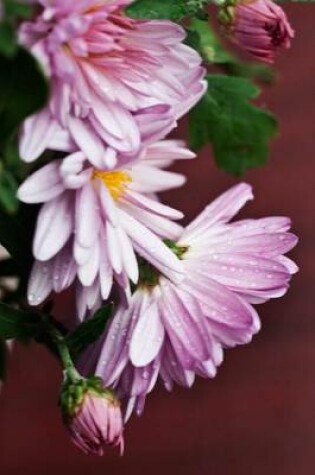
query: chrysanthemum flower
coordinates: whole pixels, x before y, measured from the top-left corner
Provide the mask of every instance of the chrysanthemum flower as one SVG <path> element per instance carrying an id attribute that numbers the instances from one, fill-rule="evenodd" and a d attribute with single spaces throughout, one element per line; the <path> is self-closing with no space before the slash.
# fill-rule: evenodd
<path id="1" fill-rule="evenodd" d="M 257 59 L 269 63 L 273 63 L 276 53 L 281 49 L 285 49 L 289 48 L 291 44 L 291 40 L 294 36 L 294 32 L 283 9 L 271 0 L 237 0 L 236 2 L 223 8 L 220 15 L 223 24 L 227 29 L 232 39 L 243 49 Z"/>
<path id="2" fill-rule="evenodd" d="M 78 379 L 77 381 L 65 382 L 61 392 L 60 403 L 63 419 L 73 442 L 80 450 L 89 455 L 97 455 L 102 456 L 107 446 L 119 446 L 122 455 L 124 448 L 123 429 L 124 427 L 120 405 L 120 401 L 112 390 L 103 387 L 101 380 L 97 378 L 86 379 Z"/>
<path id="3" fill-rule="evenodd" d="M 114 279 L 128 291 L 129 279 L 136 284 L 138 280 L 138 265 L 135 252 L 171 278 L 177 280 L 181 274 L 182 263 L 163 242 L 163 238 L 177 239 L 183 228 L 173 221 L 182 218 L 182 213 L 158 202 L 154 193 L 180 186 L 185 182 L 184 175 L 162 170 L 176 159 L 185 159 L 194 157 L 193 153 L 186 149 L 180 141 L 167 140 L 149 146 L 132 166 L 108 171 L 95 169 L 87 160 L 83 152 L 76 152 L 64 159 L 53 161 L 30 176 L 19 189 L 18 195 L 21 200 L 27 203 L 44 203 L 39 212 L 33 246 L 33 251 L 36 261 L 30 277 L 28 296 L 29 302 L 36 305 L 42 302 L 52 290 L 60 292 L 71 285 L 78 276 L 78 303 L 79 315 L 82 319 L 87 310 L 96 307 L 109 296 Z"/>
<path id="4" fill-rule="evenodd" d="M 200 65 L 201 59 L 194 50 L 183 44 L 185 33 L 181 27 L 169 21 L 141 21 L 128 18 L 122 8 L 132 0 L 112 0 L 108 1 L 86 0 L 40 0 L 42 11 L 34 20 L 25 22 L 20 28 L 20 40 L 38 57 L 51 81 L 51 98 L 48 106 L 26 121 L 22 134 L 20 146 L 21 157 L 26 161 L 33 161 L 46 149 L 72 152 L 79 147 L 90 161 L 100 168 L 116 168 L 119 153 L 120 161 L 130 160 L 138 153 L 141 146 L 162 139 L 176 124 L 176 120 L 188 111 L 198 101 L 205 91 L 204 70 Z"/>
<path id="5" fill-rule="evenodd" d="M 176 284 L 147 264 L 141 265 L 140 282 L 127 309 L 122 306 L 118 309 L 103 340 L 80 360 L 82 371 L 90 369 L 97 356 L 96 374 L 103 378 L 104 384 L 115 386 L 119 394 L 129 400 L 129 412 L 134 407 L 141 412 L 146 394 L 152 390 L 159 375 L 169 390 L 174 382 L 184 386 L 192 386 L 195 375 L 212 378 L 222 360 L 222 349 L 249 342 L 260 327 L 260 320 L 251 303 L 260 303 L 268 299 L 281 296 L 286 292 L 292 274 L 297 271 L 296 265 L 283 255 L 295 246 L 297 238 L 289 232 L 290 220 L 280 217 L 229 222 L 239 210 L 252 196 L 251 187 L 245 184 L 240 184 L 231 189 L 212 203 L 186 228 L 176 242 L 168 243 L 183 264 L 185 275 L 181 282 Z"/>

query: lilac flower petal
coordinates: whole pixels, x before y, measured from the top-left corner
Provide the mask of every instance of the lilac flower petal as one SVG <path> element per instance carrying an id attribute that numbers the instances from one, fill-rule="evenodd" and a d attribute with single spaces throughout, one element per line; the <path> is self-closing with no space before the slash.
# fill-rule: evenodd
<path id="1" fill-rule="evenodd" d="M 90 161 L 94 166 L 98 168 L 102 168 L 103 162 L 103 155 L 105 154 L 105 150 L 104 146 L 98 136 L 89 125 L 82 120 L 73 117 L 69 117 L 69 129 L 72 135 L 73 139 L 77 145 L 86 155 Z"/>
<path id="2" fill-rule="evenodd" d="M 212 278 L 224 285 L 235 290 L 249 289 L 260 290 L 274 289 L 280 287 L 287 286 L 290 276 L 286 268 L 282 265 L 274 260 L 265 258 L 254 254 L 235 254 L 231 252 L 227 254 L 215 254 L 206 257 L 205 261 L 198 266 L 199 271 L 207 275 L 211 274 Z"/>
<path id="3" fill-rule="evenodd" d="M 145 304 L 137 295 L 133 295 L 133 305 L 130 309 L 119 308 L 110 324 L 102 350 L 96 370 L 96 374 L 102 377 L 105 385 L 111 385 L 123 370 L 128 361 L 128 355 L 129 347 L 128 342 L 130 335 L 135 323 L 135 318 L 132 318 L 138 316 L 140 311 Z"/>
<path id="4" fill-rule="evenodd" d="M 66 243 L 70 236 L 73 230 L 73 215 L 72 202 L 69 193 L 64 193 L 55 199 L 49 202 L 44 204 L 39 213 L 33 246 L 34 256 L 39 260 L 44 261 L 48 260 L 58 253 Z"/>
<path id="5" fill-rule="evenodd" d="M 52 162 L 40 169 L 28 178 L 26 180 L 20 187 L 18 191 L 18 198 L 25 203 L 40 203 L 52 200 L 60 195 L 65 190 L 59 173 L 60 161 L 57 160 Z"/>
<path id="6" fill-rule="evenodd" d="M 52 273 L 53 287 L 54 291 L 58 293 L 61 292 L 70 286 L 74 281 L 76 276 L 77 268 L 74 261 L 73 261 L 71 245 L 70 241 L 56 256 L 53 261 L 53 268 Z"/>
<path id="7" fill-rule="evenodd" d="M 139 276 L 139 272 L 138 263 L 131 243 L 128 237 L 124 231 L 120 226 L 118 232 L 118 236 L 121 248 L 122 260 L 125 271 L 131 281 L 135 284 L 138 282 Z"/>
<path id="8" fill-rule="evenodd" d="M 163 238 L 167 238 L 176 241 L 181 234 L 183 229 L 180 225 L 161 216 L 150 213 L 144 210 L 132 205 L 128 204 L 122 204 L 121 209 L 132 216 L 133 218 L 137 219 L 137 222 L 143 224 L 146 228 L 150 230 L 156 235 Z"/>
<path id="9" fill-rule="evenodd" d="M 161 366 L 161 377 L 166 385 L 167 389 L 171 389 L 173 379 L 178 384 L 185 387 L 191 387 L 193 384 L 195 379 L 195 375 L 193 371 L 189 371 L 184 369 L 178 360 L 176 356 L 170 343 L 166 342 Z"/>
<path id="10" fill-rule="evenodd" d="M 176 280 L 181 279 L 182 264 L 168 247 L 163 243 L 150 231 L 122 210 L 119 211 L 123 226 L 133 243 L 134 247 L 139 254 L 153 264 L 158 269 L 165 273 L 172 279 Z"/>
<path id="11" fill-rule="evenodd" d="M 163 322 L 168 332 L 170 340 L 175 336 L 183 346 L 188 353 L 197 360 L 206 361 L 211 357 L 211 339 L 204 319 L 200 313 L 194 315 L 193 312 L 199 310 L 196 306 L 193 297 L 189 298 L 188 294 L 184 297 L 181 293 L 177 292 L 169 286 L 165 286 L 163 289 L 164 302 L 163 300 Z M 185 298 L 187 304 L 182 300 Z M 185 367 L 185 360 L 182 365 Z"/>
<path id="12" fill-rule="evenodd" d="M 91 185 L 88 182 L 82 189 L 77 192 L 76 199 L 76 209 L 75 213 L 76 229 L 76 241 L 83 247 L 89 248 L 96 242 L 98 234 L 100 223 L 97 198 Z"/>
<path id="13" fill-rule="evenodd" d="M 192 238 L 196 234 L 202 233 L 216 223 L 225 223 L 235 216 L 237 213 L 244 205 L 247 201 L 253 199 L 252 188 L 248 185 L 243 183 L 233 187 L 222 195 L 209 205 L 205 209 L 186 229 L 182 236 L 181 240 L 187 240 Z"/>
<path id="14" fill-rule="evenodd" d="M 24 124 L 21 135 L 20 144 L 20 157 L 26 162 L 31 162 L 43 153 L 48 146 L 54 135 L 57 124 L 53 119 L 47 107 L 37 114 L 27 119 Z"/>
<path id="15" fill-rule="evenodd" d="M 52 279 L 49 271 L 52 264 L 51 261 L 43 263 L 38 261 L 36 261 L 33 266 L 30 276 L 28 284 L 28 288 L 27 292 L 28 302 L 32 305 L 38 305 L 44 302 L 53 289 Z"/>
<path id="16" fill-rule="evenodd" d="M 139 163 L 139 166 L 135 169 L 132 172 L 133 181 L 130 186 L 130 189 L 139 193 L 157 192 L 161 192 L 169 189 L 176 188 L 181 186 L 185 183 L 186 179 L 183 175 L 158 169 L 151 168 L 144 163 Z"/>
<path id="17" fill-rule="evenodd" d="M 130 359 L 134 366 L 139 367 L 145 366 L 155 359 L 163 343 L 164 337 L 164 328 L 161 321 L 157 305 L 153 300 L 151 305 L 141 314 L 133 333 L 133 334 L 130 344 Z"/>

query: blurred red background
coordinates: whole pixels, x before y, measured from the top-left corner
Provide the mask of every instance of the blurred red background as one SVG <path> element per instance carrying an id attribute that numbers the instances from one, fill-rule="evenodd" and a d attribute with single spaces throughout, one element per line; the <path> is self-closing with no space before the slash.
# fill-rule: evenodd
<path id="1" fill-rule="evenodd" d="M 315 129 L 315 95 L 314 26 L 315 6 L 304 4 L 285 6 L 297 34 L 291 50 L 280 58 L 277 65 L 279 82 L 265 92 L 262 100 L 280 118 L 281 134 L 274 142 L 268 165 L 247 174 L 244 179 L 254 185 L 256 200 L 246 208 L 242 216 L 287 215 L 292 217 L 295 231 L 300 237 L 300 244 L 292 254 L 302 270 L 294 279 L 289 293 L 284 299 L 266 304 L 258 308 L 263 322 L 263 329 L 251 345 L 229 351 L 216 379 L 212 381 L 198 380 L 192 390 L 177 389 L 169 395 L 160 387 L 149 397 L 144 415 L 140 419 L 133 417 L 126 431 L 127 449 L 122 459 L 113 450 L 101 459 L 84 456 L 71 444 L 61 422 L 56 402 L 60 379 L 59 366 L 44 348 L 34 345 L 28 348 L 16 345 L 11 359 L 8 380 L 0 399 L 0 472 L 4 475 L 42 475 L 75 473 L 79 475 L 116 474 L 120 475 L 142 473 L 170 475 L 179 472 L 183 475 L 242 475 L 264 475 L 269 472 L 279 475 L 310 475 L 314 473 L 315 459 L 315 234 Z M 165 196 L 174 206 L 184 210 L 190 219 L 214 197 L 236 181 L 217 169 L 212 158 L 210 149 L 205 149 L 196 162 L 179 165 L 189 177 L 186 187 Z M 183 126 L 180 134 L 186 135 Z"/>

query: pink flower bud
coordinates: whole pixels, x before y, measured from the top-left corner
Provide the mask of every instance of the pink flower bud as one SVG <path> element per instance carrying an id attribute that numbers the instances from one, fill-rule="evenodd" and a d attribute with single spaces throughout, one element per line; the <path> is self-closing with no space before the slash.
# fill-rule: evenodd
<path id="1" fill-rule="evenodd" d="M 63 390 L 61 398 L 61 405 L 63 413 L 63 419 L 69 431 L 72 440 L 77 447 L 87 454 L 103 456 L 106 445 L 119 446 L 121 455 L 124 448 L 123 431 L 123 421 L 120 406 L 120 402 L 115 395 L 113 391 L 101 388 L 98 378 L 94 378 L 91 380 L 82 380 L 75 384 L 67 385 Z M 96 385 L 92 383 L 96 380 Z"/>
<path id="2" fill-rule="evenodd" d="M 284 48 L 288 49 L 291 44 L 291 40 L 294 36 L 294 32 L 289 22 L 285 13 L 281 7 L 270 0 L 241 0 L 232 5 L 231 4 L 223 9 L 220 14 L 220 19 L 234 42 L 258 60 L 268 63 L 273 63 L 276 54 L 279 49 Z"/>

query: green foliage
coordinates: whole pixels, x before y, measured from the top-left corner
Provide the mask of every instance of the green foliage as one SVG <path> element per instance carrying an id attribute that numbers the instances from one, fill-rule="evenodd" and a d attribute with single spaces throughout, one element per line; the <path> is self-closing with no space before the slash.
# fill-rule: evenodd
<path id="1" fill-rule="evenodd" d="M 240 175 L 249 168 L 264 164 L 267 158 L 269 141 L 277 129 L 276 120 L 270 113 L 251 104 L 249 100 L 258 96 L 260 89 L 247 79 L 222 75 L 208 75 L 208 90 L 205 96 L 190 114 L 190 142 L 192 147 L 197 150 L 210 141 L 212 144 L 217 164 L 226 171 L 235 175 Z"/>
<path id="2" fill-rule="evenodd" d="M 203 7 L 211 1 L 208 0 L 137 0 L 126 9 L 127 14 L 134 18 L 147 19 L 167 19 L 178 22 L 186 16 L 204 16 Z"/>
<path id="3" fill-rule="evenodd" d="M 15 339 L 24 341 L 30 338 L 35 338 L 39 330 L 39 326 L 41 322 L 41 317 L 40 315 L 30 311 L 30 312 L 17 309 L 0 302 L 0 339 Z"/>
<path id="4" fill-rule="evenodd" d="M 99 309 L 92 318 L 83 323 L 75 330 L 64 338 L 67 345 L 72 356 L 75 358 L 87 348 L 91 344 L 95 342 L 100 336 L 104 332 L 106 325 L 112 314 L 113 307 L 112 303 Z"/>
<path id="5" fill-rule="evenodd" d="M 17 18 L 24 18 L 28 17 L 31 13 L 31 6 L 23 2 L 19 2 L 12 0 L 1 0 L 2 10 L 2 17 L 0 24 L 0 54 L 6 57 L 11 58 L 17 53 L 18 47 L 16 39 L 15 28 L 15 22 Z"/>
<path id="6" fill-rule="evenodd" d="M 18 47 L 17 46 L 14 28 L 13 27 L 10 22 L 6 21 L 4 21 L 0 23 L 0 54 L 4 55 L 4 56 L 9 58 L 14 56 L 16 53 Z"/>
<path id="7" fill-rule="evenodd" d="M 4 6 L 5 16 L 8 19 L 14 20 L 17 18 L 25 18 L 23 19 L 30 17 L 30 16 L 32 12 L 32 7 L 23 0 L 18 1 L 12 0 L 2 0 Z"/>
<path id="8" fill-rule="evenodd" d="M 0 163 L 0 204 L 6 212 L 10 214 L 14 214 L 18 209 L 18 200 L 16 195 L 17 191 L 17 183 L 13 175 L 7 170 L 3 168 Z"/>
<path id="9" fill-rule="evenodd" d="M 48 86 L 45 78 L 37 62 L 28 52 L 21 48 L 19 48 L 16 55 L 12 58 L 8 58 L 4 56 L 0 56 L 0 144 L 2 148 L 5 142 L 25 118 L 44 106 L 48 97 Z"/>
<path id="10" fill-rule="evenodd" d="M 211 63 L 222 64 L 229 62 L 233 60 L 232 54 L 226 51 L 219 40 L 211 27 L 209 22 L 201 20 L 195 18 L 191 20 L 188 29 L 188 41 L 190 45 L 200 53 L 203 58 L 205 62 Z"/>

